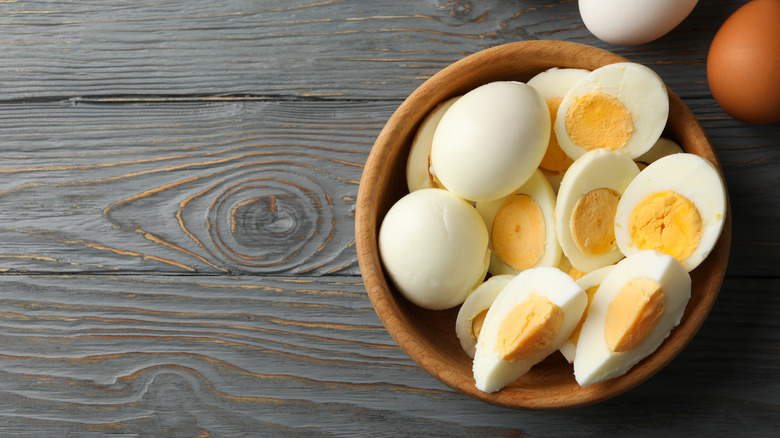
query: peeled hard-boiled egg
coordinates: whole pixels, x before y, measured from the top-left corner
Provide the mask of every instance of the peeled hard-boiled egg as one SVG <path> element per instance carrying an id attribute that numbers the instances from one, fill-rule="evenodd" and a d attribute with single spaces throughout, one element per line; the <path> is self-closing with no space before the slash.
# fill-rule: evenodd
<path id="1" fill-rule="evenodd" d="M 571 68 L 552 68 L 537 74 L 526 83 L 537 90 L 546 103 L 553 123 L 557 114 L 558 109 L 565 95 L 572 86 L 588 74 L 590 70 Z M 559 146 L 555 132 L 551 128 L 551 135 L 546 152 L 539 166 L 542 169 L 552 172 L 558 172 L 565 171 L 573 161 Z"/>
<path id="2" fill-rule="evenodd" d="M 475 353 L 477 340 L 480 334 L 486 314 L 498 295 L 514 276 L 512 275 L 497 275 L 491 277 L 476 288 L 466 299 L 460 308 L 457 317 L 455 327 L 457 336 L 464 351 L 473 359 Z"/>
<path id="3" fill-rule="evenodd" d="M 587 303 L 586 293 L 567 275 L 554 267 L 540 267 L 521 272 L 505 286 L 493 303 L 486 315 L 477 343 L 473 366 L 473 372 L 477 388 L 488 393 L 497 391 L 526 373 L 534 365 L 558 349 L 569 336 L 579 320 Z"/>
<path id="4" fill-rule="evenodd" d="M 456 96 L 438 104 L 425 118 L 421 123 L 415 134 L 407 161 L 406 175 L 407 177 L 407 185 L 410 192 L 424 188 L 443 188 L 433 176 L 430 169 L 430 159 L 433 136 L 437 126 L 442 117 L 447 110 L 460 96 Z"/>
<path id="5" fill-rule="evenodd" d="M 490 274 L 515 274 L 523 270 L 539 266 L 557 266 L 562 253 L 556 237 L 554 224 L 555 194 L 548 180 L 537 170 L 522 187 L 507 197 L 491 201 L 478 201 L 475 206 L 485 222 L 490 237 L 491 258 L 489 270 Z"/>
<path id="6" fill-rule="evenodd" d="M 420 307 L 436 310 L 450 308 L 462 303 L 468 295 L 485 277 L 490 256 L 487 229 L 482 219 L 472 205 L 446 190 L 430 188 L 415 191 L 403 197 L 390 208 L 380 227 L 378 239 L 379 253 L 387 274 L 403 296 Z"/>
<path id="7" fill-rule="evenodd" d="M 636 253 L 619 262 L 611 272 L 603 279 L 588 308 L 588 315 L 583 324 L 576 347 L 574 362 L 574 373 L 576 381 L 584 387 L 623 375 L 638 362 L 655 351 L 680 321 L 691 294 L 691 279 L 685 267 L 672 257 L 649 250 Z"/>
<path id="8" fill-rule="evenodd" d="M 436 178 L 450 191 L 465 199 L 474 201 L 498 199 L 509 195 L 525 183 L 537 168 L 546 150 L 550 134 L 550 118 L 546 103 L 533 88 L 524 83 L 508 81 L 500 81 L 486 84 L 471 90 L 451 105 L 439 122 L 434 134 L 431 153 L 431 164 Z"/>
<path id="9" fill-rule="evenodd" d="M 780 79 L 777 74 L 780 70 L 780 2 L 776 0 L 753 0 L 742 6 L 726 20 L 715 36 L 710 46 L 707 59 L 707 76 L 710 88 L 714 98 L 727 113 L 736 119 L 747 123 L 758 124 L 772 123 L 780 120 Z"/>
<path id="10" fill-rule="evenodd" d="M 633 160 L 622 154 L 604 149 L 599 149 L 587 153 L 576 160 L 565 174 L 558 191 L 555 214 L 556 232 L 560 246 L 573 267 L 586 273 L 618 261 L 624 256 L 615 242 L 614 219 L 618 204 L 624 191 L 629 184 L 639 173 L 639 169 Z"/>
<path id="11" fill-rule="evenodd" d="M 623 45 L 634 45 L 646 43 L 661 37 L 672 30 L 686 18 L 697 4 L 697 0 L 579 0 L 579 9 L 584 23 L 590 32 L 603 41 L 614 44 Z"/>
<path id="12" fill-rule="evenodd" d="M 585 291 L 588 299 L 588 303 L 579 322 L 570 336 L 560 348 L 560 351 L 569 363 L 573 362 L 575 355 L 576 348 L 581 330 L 583 324 L 588 315 L 588 309 L 598 288 L 605 277 L 614 269 L 615 265 L 609 265 L 586 274 L 576 280 L 577 284 Z"/>
<path id="13" fill-rule="evenodd" d="M 717 170 L 709 161 L 697 155 L 688 153 L 679 153 L 661 158 L 642 170 L 626 189 L 618 204 L 615 219 L 615 237 L 617 245 L 626 256 L 644 250 L 653 249 L 676 258 L 690 271 L 697 267 L 709 254 L 715 245 L 723 228 L 726 212 L 726 193 L 724 183 Z"/>
<path id="14" fill-rule="evenodd" d="M 554 124 L 555 133 L 562 150 L 575 160 L 588 151 L 603 148 L 622 153 L 633 159 L 647 152 L 659 138 L 666 124 L 669 111 L 669 102 L 666 88 L 662 80 L 652 69 L 637 63 L 623 62 L 604 66 L 594 70 L 572 87 L 561 102 Z"/>

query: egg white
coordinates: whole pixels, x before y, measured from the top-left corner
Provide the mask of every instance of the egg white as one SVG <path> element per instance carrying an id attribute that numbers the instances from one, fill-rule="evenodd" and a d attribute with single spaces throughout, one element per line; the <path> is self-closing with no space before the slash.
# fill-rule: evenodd
<path id="1" fill-rule="evenodd" d="M 702 222 L 702 235 L 698 246 L 687 259 L 681 261 L 688 271 L 695 269 L 709 254 L 717 242 L 724 225 L 727 203 L 727 197 L 724 183 L 717 169 L 707 160 L 697 155 L 688 153 L 677 153 L 659 159 L 641 171 L 626 189 L 618 205 L 615 220 L 615 234 L 616 242 L 622 253 L 628 256 L 641 250 L 635 245 L 630 236 L 629 223 L 630 215 L 638 203 L 647 196 L 661 191 L 673 191 L 684 196 L 691 201 L 699 212 Z"/>
<path id="2" fill-rule="evenodd" d="M 648 151 L 662 134 L 668 117 L 669 105 L 667 90 L 662 80 L 652 69 L 637 63 L 623 62 L 604 66 L 594 70 L 571 88 L 560 105 L 554 126 L 556 136 L 563 151 L 575 160 L 588 151 L 573 141 L 568 133 L 566 125 L 567 113 L 570 107 L 579 97 L 595 92 L 600 92 L 616 98 L 624 105 L 632 118 L 634 130 L 625 146 L 617 150 L 633 159 Z"/>
<path id="3" fill-rule="evenodd" d="M 574 373 L 576 381 L 584 387 L 623 375 L 641 360 L 654 352 L 669 335 L 672 329 L 679 324 L 690 297 L 691 289 L 691 279 L 686 269 L 673 257 L 661 254 L 656 251 L 649 250 L 636 253 L 619 262 L 615 267 L 603 280 L 588 308 L 588 315 L 583 325 L 575 352 L 574 363 Z M 637 278 L 649 278 L 659 284 L 665 294 L 664 311 L 654 331 L 638 346 L 631 350 L 622 352 L 612 352 L 608 347 L 605 335 L 606 316 L 608 307 L 625 284 Z"/>
<path id="4" fill-rule="evenodd" d="M 599 286 L 607 275 L 614 269 L 615 265 L 609 265 L 591 272 L 576 280 L 576 283 L 587 293 L 588 289 Z M 573 362 L 575 357 L 576 345 L 572 341 L 570 336 L 559 349 L 569 363 Z M 582 317 L 583 320 L 588 317 L 588 307 L 587 305 Z"/>
<path id="5" fill-rule="evenodd" d="M 555 218 L 556 232 L 560 246 L 573 267 L 586 273 L 607 265 L 613 264 L 622 258 L 623 254 L 617 245 L 606 253 L 599 255 L 591 255 L 581 252 L 575 243 L 571 233 L 570 224 L 571 215 L 578 200 L 584 195 L 593 190 L 601 188 L 609 188 L 621 195 L 631 181 L 639 174 L 639 170 L 634 161 L 622 154 L 604 149 L 598 149 L 584 154 L 572 164 L 562 179 L 558 192 L 556 203 Z"/>
<path id="6" fill-rule="evenodd" d="M 379 253 L 386 272 L 401 294 L 417 306 L 435 310 L 450 308 L 462 303 L 474 287 L 481 283 L 486 274 L 490 256 L 487 229 L 482 219 L 472 205 L 446 190 L 430 188 L 415 191 L 404 196 L 391 207 L 381 224 L 378 237 Z"/>
<path id="7" fill-rule="evenodd" d="M 508 265 L 493 251 L 492 232 L 493 224 L 496 214 L 502 206 L 511 196 L 520 195 L 526 195 L 532 198 L 539 206 L 542 212 L 545 224 L 545 237 L 544 254 L 534 267 L 541 266 L 556 266 L 559 262 L 562 253 L 556 237 L 555 222 L 555 210 L 556 196 L 548 180 L 537 169 L 532 175 L 527 182 L 510 196 L 496 200 L 476 202 L 475 207 L 482 217 L 487 227 L 491 251 L 491 257 L 489 271 L 493 275 L 504 274 L 516 274 L 520 271 Z"/>
<path id="8" fill-rule="evenodd" d="M 431 164 L 435 175 L 446 188 L 464 199 L 476 201 L 497 199 L 509 195 L 523 185 L 534 172 L 543 158 L 549 140 L 551 123 L 547 105 L 535 89 L 521 82 L 500 81 L 486 84 L 467 92 L 447 110 L 439 122 L 433 137 L 431 153 Z"/>

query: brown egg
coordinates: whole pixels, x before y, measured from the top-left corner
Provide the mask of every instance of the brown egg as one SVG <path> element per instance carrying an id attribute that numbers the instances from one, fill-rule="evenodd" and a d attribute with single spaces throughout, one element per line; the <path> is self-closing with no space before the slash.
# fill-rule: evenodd
<path id="1" fill-rule="evenodd" d="M 780 120 L 780 0 L 753 0 L 743 6 L 730 16 L 716 34 L 710 47 L 707 62 L 707 73 L 710 89 L 718 104 L 731 116 L 744 122 L 755 124 L 765 124 Z"/>

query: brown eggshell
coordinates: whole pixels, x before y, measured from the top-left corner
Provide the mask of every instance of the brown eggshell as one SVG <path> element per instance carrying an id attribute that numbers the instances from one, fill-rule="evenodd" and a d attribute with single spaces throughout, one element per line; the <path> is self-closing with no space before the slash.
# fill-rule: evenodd
<path id="1" fill-rule="evenodd" d="M 728 18 L 713 39 L 707 59 L 707 76 L 712 94 L 717 102 L 730 116 L 747 123 L 760 124 L 771 123 L 780 120 L 780 0 L 753 0 L 740 8 Z"/>

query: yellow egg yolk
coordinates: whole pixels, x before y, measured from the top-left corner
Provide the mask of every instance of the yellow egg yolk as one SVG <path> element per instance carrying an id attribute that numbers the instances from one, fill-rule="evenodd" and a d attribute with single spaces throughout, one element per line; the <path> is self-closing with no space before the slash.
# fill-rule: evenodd
<path id="1" fill-rule="evenodd" d="M 528 195 L 515 195 L 507 199 L 499 209 L 494 219 L 491 234 L 493 245 L 493 249 L 497 257 L 509 266 L 516 270 L 523 270 L 535 266 L 544 255 L 545 249 L 546 226 L 542 210 L 536 201 Z"/>
<path id="2" fill-rule="evenodd" d="M 620 149 L 626 145 L 634 130 L 632 118 L 630 113 L 620 100 L 607 94 L 599 92 L 594 92 L 577 98 L 567 110 L 565 124 L 568 135 L 575 144 L 588 151 L 601 148 L 606 148 L 614 151 Z"/>
<path id="3" fill-rule="evenodd" d="M 476 315 L 472 320 L 471 331 L 471 335 L 474 340 L 477 340 L 481 331 L 488 309 L 485 309 Z"/>
<path id="4" fill-rule="evenodd" d="M 551 133 L 550 138 L 546 152 L 539 166 L 544 169 L 552 171 L 562 171 L 567 169 L 574 161 L 566 155 L 559 145 L 554 129 L 551 129 Z M 562 98 L 551 98 L 546 100 L 553 125 L 562 100 Z"/>
<path id="5" fill-rule="evenodd" d="M 607 188 L 600 188 L 588 192 L 579 199 L 573 208 L 569 223 L 572 239 L 580 252 L 589 256 L 596 256 L 604 254 L 615 247 L 614 220 L 620 196 L 614 190 Z"/>
<path id="6" fill-rule="evenodd" d="M 651 194 L 640 201 L 634 208 L 630 215 L 628 224 L 631 240 L 641 250 L 654 249 L 664 254 L 671 255 L 681 262 L 687 259 L 695 250 L 699 244 L 702 233 L 702 219 L 697 208 L 688 198 L 673 191 L 664 191 Z"/>
<path id="7" fill-rule="evenodd" d="M 526 359 L 547 348 L 558 333 L 563 323 L 564 313 L 562 309 L 544 297 L 531 293 L 526 300 L 510 311 L 500 325 L 496 346 L 497 351 L 503 360 L 514 361 Z"/>
<path id="8" fill-rule="evenodd" d="M 583 277 L 586 273 L 577 269 L 573 267 L 570 267 L 567 273 L 572 279 L 577 280 Z"/>
<path id="9" fill-rule="evenodd" d="M 595 294 L 599 287 L 600 286 L 595 286 L 585 290 L 587 297 L 587 305 L 583 314 L 579 322 L 570 336 L 570 340 L 576 347 L 582 327 L 582 326 L 587 316 L 588 310 Z"/>
<path id="10" fill-rule="evenodd" d="M 614 352 L 623 352 L 631 350 L 642 344 L 656 328 L 664 312 L 665 295 L 659 284 L 650 278 L 637 278 L 625 284 L 608 306 L 605 325 L 605 338 L 609 349 Z"/>

